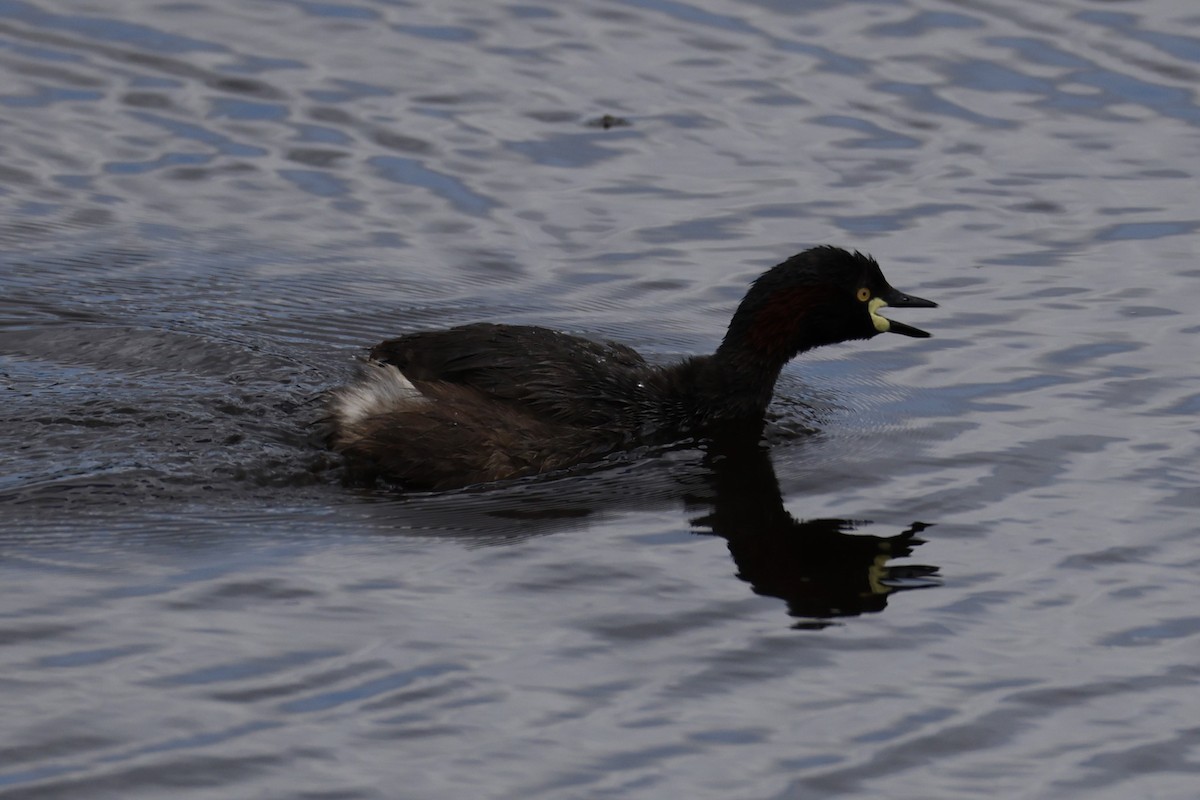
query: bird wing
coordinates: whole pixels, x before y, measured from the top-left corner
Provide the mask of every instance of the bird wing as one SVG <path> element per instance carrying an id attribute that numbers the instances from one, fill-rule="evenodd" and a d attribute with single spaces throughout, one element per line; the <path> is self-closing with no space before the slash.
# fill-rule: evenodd
<path id="1" fill-rule="evenodd" d="M 482 323 L 435 331 L 417 332 L 382 342 L 372 349 L 371 358 L 395 365 L 413 382 L 436 381 L 468 386 L 491 398 L 522 406 L 561 422 L 592 426 L 608 424 L 625 415 L 636 400 L 637 387 L 649 365 L 634 349 L 618 343 L 595 341 L 539 327 Z"/>

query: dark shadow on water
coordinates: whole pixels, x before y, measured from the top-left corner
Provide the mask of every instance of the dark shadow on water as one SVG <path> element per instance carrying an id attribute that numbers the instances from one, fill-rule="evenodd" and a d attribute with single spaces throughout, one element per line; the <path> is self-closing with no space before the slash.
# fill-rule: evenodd
<path id="1" fill-rule="evenodd" d="M 936 566 L 917 564 L 891 565 L 892 560 L 909 556 L 924 541 L 916 535 L 931 525 L 916 521 L 900 533 L 890 536 L 860 535 L 851 532 L 871 522 L 840 519 L 797 520 L 785 509 L 768 452 L 754 441 L 712 443 L 704 459 L 711 472 L 712 495 L 703 499 L 713 510 L 691 524 L 726 539 L 740 577 L 758 594 L 785 600 L 789 614 L 800 619 L 794 627 L 818 629 L 829 626 L 831 619 L 883 611 L 892 593 L 938 585 Z"/>
<path id="2" fill-rule="evenodd" d="M 755 594 L 783 599 L 796 629 L 822 629 L 839 619 L 884 611 L 891 596 L 903 591 L 940 586 L 938 566 L 892 562 L 909 557 L 925 540 L 917 536 L 933 523 L 913 522 L 905 530 L 886 536 L 857 533 L 871 521 L 833 518 L 797 520 L 785 507 L 768 448 L 753 437 L 687 444 L 654 453 L 623 454 L 604 464 L 557 476 L 546 476 L 452 492 L 401 495 L 378 489 L 357 491 L 375 529 L 423 537 L 449 537 L 487 546 L 509 544 L 535 537 L 579 529 L 627 512 L 671 509 L 681 500 L 688 512 L 705 511 L 688 522 L 696 534 L 721 536 L 727 541 L 738 578 L 748 583 Z"/>

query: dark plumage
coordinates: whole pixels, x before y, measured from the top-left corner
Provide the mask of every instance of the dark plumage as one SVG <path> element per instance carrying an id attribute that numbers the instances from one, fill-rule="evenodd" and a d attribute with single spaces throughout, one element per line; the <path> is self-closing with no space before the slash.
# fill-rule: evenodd
<path id="1" fill-rule="evenodd" d="M 732 430 L 758 435 L 781 368 L 795 355 L 817 346 L 893 332 L 922 338 L 930 334 L 878 315 L 881 307 L 935 307 L 936 303 L 903 294 L 889 286 L 877 263 L 870 257 L 823 245 L 800 253 L 759 276 L 741 302 L 716 353 L 664 366 L 650 366 L 634 349 L 612 342 L 598 342 L 534 326 L 476 324 L 406 335 L 375 345 L 364 378 L 332 393 L 330 445 L 343 454 L 352 477 L 382 477 L 406 487 L 441 489 L 556 470 L 638 444 Z"/>

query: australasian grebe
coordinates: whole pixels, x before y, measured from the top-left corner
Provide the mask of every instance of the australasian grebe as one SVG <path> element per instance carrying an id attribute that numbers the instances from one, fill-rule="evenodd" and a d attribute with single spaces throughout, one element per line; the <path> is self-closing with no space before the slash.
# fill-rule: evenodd
<path id="1" fill-rule="evenodd" d="M 444 489 L 556 470 L 637 445 L 731 430 L 758 436 L 781 368 L 797 354 L 818 346 L 890 332 L 925 338 L 930 334 L 879 315 L 883 307 L 937 307 L 933 302 L 901 293 L 889 285 L 874 258 L 824 245 L 797 254 L 758 277 L 742 300 L 716 353 L 662 366 L 649 365 L 634 349 L 612 342 L 598 342 L 539 327 L 481 323 L 405 335 L 376 345 L 361 380 L 332 392 L 330 445 L 344 456 L 349 476 L 359 479 L 383 478 L 409 488 Z"/>

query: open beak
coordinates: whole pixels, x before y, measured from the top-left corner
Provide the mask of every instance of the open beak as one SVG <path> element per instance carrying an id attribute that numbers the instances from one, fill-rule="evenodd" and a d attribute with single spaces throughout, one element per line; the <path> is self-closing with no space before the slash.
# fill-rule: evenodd
<path id="1" fill-rule="evenodd" d="M 877 309 L 886 306 L 897 308 L 937 308 L 937 303 L 914 296 L 905 294 L 889 286 L 877 299 L 872 301 L 872 306 L 878 301 L 883 301 L 871 311 L 874 316 L 878 317 Z M 927 332 L 894 320 L 879 318 L 887 323 L 886 332 L 896 333 L 917 338 L 927 338 L 932 335 Z M 875 327 L 880 328 L 878 320 Z"/>

